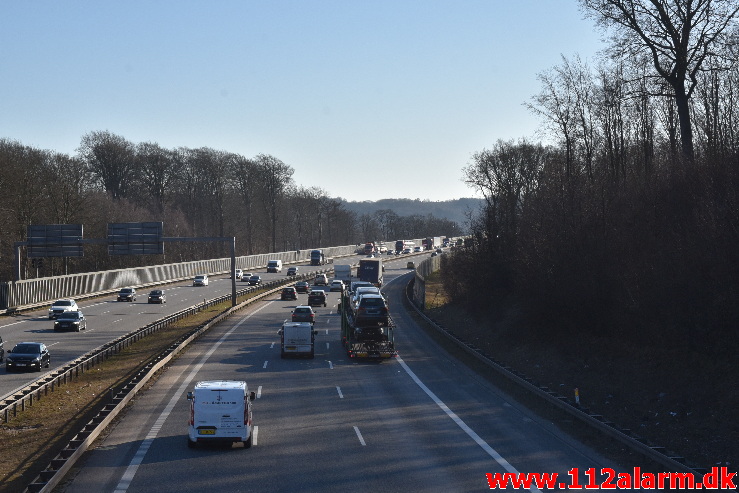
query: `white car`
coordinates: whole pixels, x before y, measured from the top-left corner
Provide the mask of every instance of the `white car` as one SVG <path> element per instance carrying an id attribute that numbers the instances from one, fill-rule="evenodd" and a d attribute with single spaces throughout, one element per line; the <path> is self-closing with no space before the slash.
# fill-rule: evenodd
<path id="1" fill-rule="evenodd" d="M 416 246 L 413 251 L 416 253 L 421 252 L 423 251 L 422 247 L 418 246 Z"/>
<path id="2" fill-rule="evenodd" d="M 330 291 L 336 291 L 343 292 L 344 288 L 344 284 L 342 280 L 333 280 L 331 283 L 330 287 Z"/>
<path id="3" fill-rule="evenodd" d="M 235 279 L 237 280 L 241 280 L 243 276 L 243 270 L 241 269 L 235 269 Z"/>
<path id="4" fill-rule="evenodd" d="M 48 319 L 55 319 L 61 314 L 68 311 L 78 311 L 79 309 L 74 299 L 61 299 L 54 302 L 48 311 Z"/>
<path id="5" fill-rule="evenodd" d="M 209 280 L 207 275 L 196 275 L 193 280 L 193 286 L 208 286 L 209 282 Z"/>

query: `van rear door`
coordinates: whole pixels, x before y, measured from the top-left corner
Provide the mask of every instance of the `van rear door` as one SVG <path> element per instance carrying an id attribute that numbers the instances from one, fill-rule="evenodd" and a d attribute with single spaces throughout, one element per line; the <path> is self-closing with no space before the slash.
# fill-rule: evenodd
<path id="1" fill-rule="evenodd" d="M 245 439 L 247 431 L 245 421 L 247 407 L 246 396 L 243 389 L 233 388 L 228 389 L 212 388 L 196 389 L 193 405 L 193 425 L 198 437 L 215 439 L 222 438 Z"/>
<path id="2" fill-rule="evenodd" d="M 282 349 L 281 354 L 283 357 L 288 354 L 303 355 L 307 355 L 313 358 L 314 352 L 314 333 L 311 323 L 301 322 L 303 323 L 287 323 L 283 325 L 282 332 Z"/>

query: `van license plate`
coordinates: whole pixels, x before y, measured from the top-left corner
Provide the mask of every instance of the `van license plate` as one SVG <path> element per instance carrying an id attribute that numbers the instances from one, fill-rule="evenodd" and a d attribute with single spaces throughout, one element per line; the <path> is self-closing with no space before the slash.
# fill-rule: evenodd
<path id="1" fill-rule="evenodd" d="M 199 430 L 199 434 L 204 435 L 213 435 L 215 434 L 215 430 L 211 429 L 206 429 L 202 430 Z"/>

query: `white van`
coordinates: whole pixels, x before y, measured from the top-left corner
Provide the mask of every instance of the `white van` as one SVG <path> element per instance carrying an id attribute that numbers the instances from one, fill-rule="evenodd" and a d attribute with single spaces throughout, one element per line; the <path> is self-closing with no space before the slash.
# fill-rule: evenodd
<path id="1" fill-rule="evenodd" d="M 251 402 L 255 397 L 255 393 L 248 391 L 247 383 L 243 381 L 220 380 L 218 381 L 201 381 L 196 383 L 193 391 L 186 394 L 191 406 L 188 430 L 188 447 L 195 447 L 198 443 L 214 442 L 243 442 L 245 449 L 252 446 L 252 406 Z"/>
<path id="2" fill-rule="evenodd" d="M 280 260 L 269 260 L 267 264 L 267 272 L 281 272 L 282 270 L 282 261 Z"/>
<path id="3" fill-rule="evenodd" d="M 313 328 L 312 324 L 308 322 L 289 322 L 285 321 L 282 327 L 278 332 L 281 337 L 281 358 L 291 355 L 299 356 L 302 355 L 307 356 L 312 359 L 315 353 L 315 335 L 318 333 Z"/>

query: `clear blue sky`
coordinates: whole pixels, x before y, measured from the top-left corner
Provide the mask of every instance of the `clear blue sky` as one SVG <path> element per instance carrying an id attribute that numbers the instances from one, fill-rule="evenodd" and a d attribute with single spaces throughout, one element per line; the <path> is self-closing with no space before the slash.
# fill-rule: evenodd
<path id="1" fill-rule="evenodd" d="M 475 195 L 461 180 L 462 170 L 472 155 L 499 140 L 534 136 L 540 121 L 522 105 L 541 89 L 535 75 L 562 62 L 560 55 L 590 59 L 602 46 L 595 26 L 580 13 L 577 0 L 486 0 L 184 1 L 5 1 L 0 2 L 0 136 L 39 148 L 75 154 L 83 134 L 106 129 L 135 143 L 150 141 L 167 148 L 204 146 L 252 157 L 260 153 L 271 154 L 295 169 L 294 181 L 303 186 L 320 186 L 330 195 L 357 201 L 396 198 L 443 200 Z"/>

